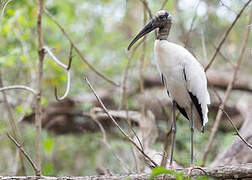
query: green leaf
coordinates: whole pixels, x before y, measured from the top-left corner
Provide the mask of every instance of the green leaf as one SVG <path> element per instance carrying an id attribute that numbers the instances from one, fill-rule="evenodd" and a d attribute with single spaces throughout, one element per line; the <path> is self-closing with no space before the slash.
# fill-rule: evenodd
<path id="1" fill-rule="evenodd" d="M 42 171 L 43 175 L 47 176 L 51 176 L 55 175 L 55 171 L 52 163 L 48 163 L 48 162 L 44 164 L 42 168 Z"/>
<path id="2" fill-rule="evenodd" d="M 152 172 L 150 179 L 152 180 L 156 177 L 162 174 L 169 174 L 176 175 L 176 172 L 172 170 L 169 170 L 163 167 L 157 167 L 153 169 Z"/>
<path id="3" fill-rule="evenodd" d="M 53 138 L 49 137 L 43 141 L 43 147 L 46 154 L 51 154 L 54 146 L 54 142 Z"/>
<path id="4" fill-rule="evenodd" d="M 16 109 L 18 113 L 22 113 L 23 111 L 23 106 L 16 106 Z"/>

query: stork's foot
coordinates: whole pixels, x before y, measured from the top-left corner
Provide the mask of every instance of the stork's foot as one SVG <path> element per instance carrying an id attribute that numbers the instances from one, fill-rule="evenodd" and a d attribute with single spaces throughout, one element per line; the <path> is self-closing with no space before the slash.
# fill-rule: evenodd
<path id="1" fill-rule="evenodd" d="M 173 170 L 175 170 L 173 166 L 171 164 L 170 166 L 169 164 L 168 169 Z"/>
<path id="2" fill-rule="evenodd" d="M 207 173 L 203 168 L 203 167 L 191 165 L 188 169 L 187 167 L 188 171 L 188 176 L 190 177 L 193 170 L 197 169 L 201 171 L 206 175 L 207 175 Z"/>

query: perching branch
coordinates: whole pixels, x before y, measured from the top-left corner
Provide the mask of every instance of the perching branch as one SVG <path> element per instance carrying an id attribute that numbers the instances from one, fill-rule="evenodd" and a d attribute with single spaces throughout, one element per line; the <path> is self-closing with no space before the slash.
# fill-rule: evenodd
<path id="1" fill-rule="evenodd" d="M 34 171 L 36 176 L 40 176 L 40 171 L 37 167 L 36 165 L 28 154 L 23 148 L 21 144 L 13 137 L 8 133 L 6 134 L 8 137 L 17 147 L 23 154 L 27 159 L 31 165 Z"/>
<path id="2" fill-rule="evenodd" d="M 243 164 L 228 166 L 223 166 L 211 167 L 203 168 L 207 175 L 205 175 L 203 171 L 197 169 L 193 170 L 190 177 L 196 178 L 197 177 L 206 176 L 210 178 L 219 179 L 236 179 L 251 178 L 252 176 L 252 163 L 246 163 L 248 164 Z M 139 174 L 124 174 L 118 175 L 120 174 L 110 175 L 103 175 L 76 177 L 71 176 L 59 177 L 47 177 L 45 176 L 40 179 L 49 180 L 89 180 L 94 179 L 109 180 L 113 179 L 122 180 L 128 179 L 133 180 L 149 180 L 151 176 L 151 174 L 143 173 Z M 33 176 L 29 176 L 23 177 L 25 176 L 11 177 L 0 177 L 1 180 L 36 180 L 39 178 L 37 177 Z M 168 174 L 164 175 L 161 175 L 155 178 L 155 180 L 162 180 L 166 179 L 173 180 L 177 179 L 173 176 L 175 175 Z M 176 171 L 179 173 L 183 173 L 185 178 L 188 178 L 188 170 L 186 169 L 181 169 Z"/>
<path id="3" fill-rule="evenodd" d="M 87 78 L 85 78 L 85 80 L 92 91 L 96 97 L 97 99 L 104 111 L 112 121 L 115 126 L 117 127 L 127 140 L 129 140 L 136 148 L 137 149 L 142 153 L 144 157 L 150 161 L 153 165 L 152 166 L 158 167 L 157 163 L 156 163 L 141 149 L 134 141 L 134 140 L 129 137 L 119 125 L 113 117 L 114 116 L 111 116 L 107 109 L 95 91 Z"/>
<path id="4" fill-rule="evenodd" d="M 244 5 L 243 7 L 237 15 L 235 19 L 225 33 L 218 46 L 215 52 L 207 66 L 205 67 L 205 71 L 207 71 L 210 67 L 214 61 L 218 53 L 225 41 L 227 37 L 237 21 L 240 17 L 242 13 L 243 13 L 245 9 L 249 4 L 251 1 L 252 0 L 248 0 Z"/>
<path id="5" fill-rule="evenodd" d="M 68 40 L 75 50 L 85 64 L 95 73 L 100 77 L 108 82 L 113 85 L 117 87 L 121 86 L 120 85 L 107 77 L 101 73 L 92 65 L 91 65 L 81 52 L 77 46 L 75 44 L 68 33 L 67 32 L 58 22 L 50 13 L 46 8 L 44 11 L 47 16 L 56 24 L 63 34 Z"/>

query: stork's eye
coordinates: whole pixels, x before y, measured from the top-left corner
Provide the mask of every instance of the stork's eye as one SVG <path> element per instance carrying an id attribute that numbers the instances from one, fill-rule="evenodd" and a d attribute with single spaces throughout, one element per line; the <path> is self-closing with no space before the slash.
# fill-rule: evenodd
<path id="1" fill-rule="evenodd" d="M 165 15 L 161 15 L 158 17 L 162 20 L 165 20 L 167 16 Z"/>

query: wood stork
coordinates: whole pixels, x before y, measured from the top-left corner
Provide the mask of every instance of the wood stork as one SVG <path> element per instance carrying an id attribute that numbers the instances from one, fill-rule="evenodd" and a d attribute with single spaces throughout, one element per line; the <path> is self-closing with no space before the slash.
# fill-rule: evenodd
<path id="1" fill-rule="evenodd" d="M 170 165 L 172 168 L 173 154 L 175 143 L 176 126 L 175 109 L 177 107 L 184 117 L 190 121 L 191 139 L 191 166 L 193 166 L 193 140 L 194 126 L 203 133 L 204 131 L 204 127 L 208 120 L 208 109 L 207 105 L 210 104 L 210 99 L 207 87 L 206 75 L 204 69 L 191 53 L 183 47 L 177 44 L 170 42 L 167 40 L 172 23 L 171 15 L 165 10 L 161 10 L 156 13 L 154 18 L 137 34 L 128 47 L 128 51 L 136 41 L 150 32 L 157 28 L 157 38 L 154 45 L 154 54 L 157 64 L 157 66 L 160 72 L 162 81 L 172 102 L 172 120 L 173 118 L 172 127 L 172 142 L 170 154 Z"/>

